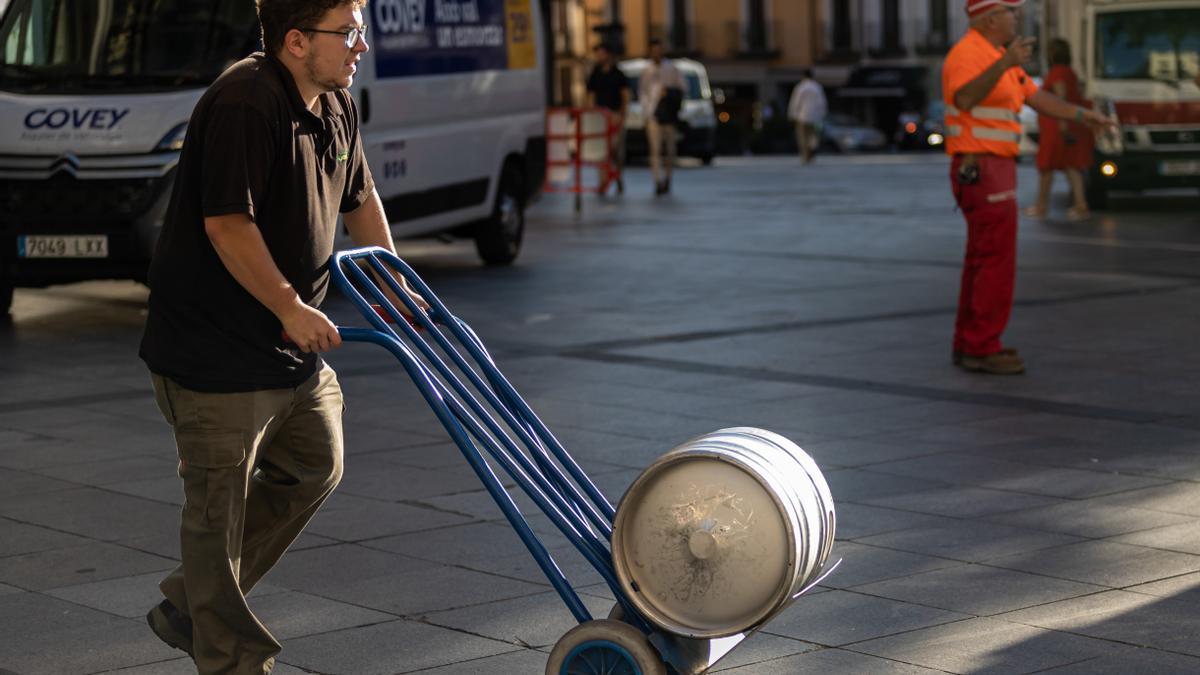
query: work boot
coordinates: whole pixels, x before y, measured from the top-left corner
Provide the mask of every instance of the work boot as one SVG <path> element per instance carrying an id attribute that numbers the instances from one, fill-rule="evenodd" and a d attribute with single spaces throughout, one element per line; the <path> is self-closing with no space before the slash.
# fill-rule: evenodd
<path id="1" fill-rule="evenodd" d="M 192 622 L 189 617 L 183 614 L 168 600 L 164 599 L 161 603 L 149 611 L 146 618 L 150 627 L 157 637 L 169 646 L 179 649 L 194 657 L 193 648 Z"/>
<path id="2" fill-rule="evenodd" d="M 967 371 L 987 374 L 1012 375 L 1023 373 L 1025 369 L 1024 361 L 1016 354 L 1001 351 L 983 356 L 976 356 L 965 354 L 961 355 L 961 361 L 956 365 Z"/>

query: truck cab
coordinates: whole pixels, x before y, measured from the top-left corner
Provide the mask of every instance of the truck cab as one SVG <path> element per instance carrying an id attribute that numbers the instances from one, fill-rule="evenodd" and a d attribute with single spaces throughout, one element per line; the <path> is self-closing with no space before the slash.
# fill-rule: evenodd
<path id="1" fill-rule="evenodd" d="M 1088 176 L 1088 200 L 1094 207 L 1104 207 L 1110 191 L 1164 188 L 1200 188 L 1200 89 L 1195 81 L 1200 72 L 1200 3 L 1196 0 L 1061 0 L 1045 3 L 1047 37 L 1062 36 L 1071 42 L 1085 95 L 1098 110 L 1117 116 L 1120 131 L 1097 136 L 1095 160 Z"/>

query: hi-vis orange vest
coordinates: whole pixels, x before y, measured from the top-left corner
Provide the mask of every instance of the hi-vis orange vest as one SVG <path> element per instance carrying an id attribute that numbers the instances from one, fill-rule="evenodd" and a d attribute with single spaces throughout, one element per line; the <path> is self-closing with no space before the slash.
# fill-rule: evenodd
<path id="1" fill-rule="evenodd" d="M 1007 69 L 993 89 L 977 106 L 968 111 L 958 110 L 954 104 L 954 93 L 990 68 L 1004 54 L 1003 50 L 993 45 L 976 30 L 971 29 L 950 51 L 945 60 L 942 79 L 945 108 L 945 127 L 946 149 L 949 154 L 978 153 L 1009 157 L 1016 157 L 1021 136 L 1021 128 L 1018 115 L 1026 99 L 1037 91 L 1037 86 L 1020 66 Z"/>

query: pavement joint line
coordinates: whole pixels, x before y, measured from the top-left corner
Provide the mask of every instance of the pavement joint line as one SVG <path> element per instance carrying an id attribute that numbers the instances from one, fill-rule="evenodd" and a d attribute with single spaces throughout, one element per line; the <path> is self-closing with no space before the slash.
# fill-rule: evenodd
<path id="1" fill-rule="evenodd" d="M 488 655 L 455 662 L 406 671 L 399 671 L 392 675 L 412 675 L 420 673 L 428 672 L 446 667 L 452 665 L 462 665 L 477 661 L 524 652 L 532 652 L 544 655 L 546 654 L 533 647 L 522 647 L 518 646 L 519 648 L 509 652 L 503 652 L 499 654 Z M 438 626 L 440 629 L 445 627 Z M 493 640 L 495 638 L 488 638 Z"/>
<path id="2" fill-rule="evenodd" d="M 112 673 L 116 673 L 133 668 L 138 668 L 151 666 L 170 663 L 186 659 L 190 661 L 190 657 L 184 656 L 180 656 L 134 664 L 122 665 L 112 669 L 108 669 L 101 671 L 88 671 L 89 675 L 106 675 Z M 4 675 L 5 671 L 0 668 L 0 675 Z"/>
<path id="3" fill-rule="evenodd" d="M 956 487 L 971 487 L 1027 495 L 1049 497 L 1079 501 L 1110 496 L 1171 483 L 1196 483 L 1197 481 L 1189 479 L 1173 479 L 1156 476 L 1137 476 L 1157 481 L 1157 484 L 1143 485 L 1082 497 L 1068 497 L 1011 489 L 990 487 L 980 484 L 952 482 L 947 484 Z M 1032 468 L 1056 468 L 1073 470 L 1106 476 L 1114 475 L 1133 476 L 1130 474 L 1083 467 L 1045 467 L 1027 462 L 987 457 L 989 459 Z M 894 461 L 908 461 L 906 457 L 902 460 L 890 460 L 867 465 L 854 469 L 877 474 L 900 477 L 915 478 L 907 474 L 890 472 L 879 466 Z M 949 450 L 939 454 L 957 454 L 963 457 L 980 458 L 978 455 L 964 454 L 954 450 Z"/>
<path id="4" fill-rule="evenodd" d="M 663 344 L 676 344 L 714 339 L 838 326 L 953 315 L 957 312 L 957 307 L 942 306 L 876 314 L 820 319 L 790 321 L 733 328 L 704 330 L 644 337 L 592 342 L 569 346 L 554 351 L 529 350 L 540 355 L 572 356 L 597 352 L 652 346 Z M 1053 298 L 1034 298 L 1014 301 L 1014 307 L 1040 307 L 1134 296 L 1167 293 L 1196 288 L 1199 284 L 1179 284 L 1151 288 L 1125 289 Z"/>
<path id="5" fill-rule="evenodd" d="M 662 251 L 727 257 L 731 256 L 821 262 L 908 267 L 925 267 L 961 269 L 962 259 L 949 260 L 914 258 L 878 257 L 832 253 L 823 254 L 819 253 L 785 252 L 745 249 L 722 249 L 699 246 L 677 246 L 666 244 L 651 244 L 641 243 L 634 245 L 597 241 L 576 240 L 571 243 L 581 247 L 607 249 L 624 249 L 640 251 Z M 1167 274 L 1150 271 L 1116 272 L 1108 270 L 1095 270 L 1018 264 L 1018 273 L 1041 273 L 1045 274 L 1102 276 L 1130 279 L 1166 279 L 1182 281 L 1200 281 L 1200 274 L 1172 273 Z M 1075 238 L 1045 237 L 1031 236 L 1039 241 L 1118 248 L 1130 248 L 1189 252 L 1200 251 L 1200 246 L 1183 248 L 1169 242 L 1153 242 L 1154 245 L 1145 245 L 1141 242 L 1126 242 L 1114 244 L 1107 242 L 1097 243 Z M 963 237 L 961 233 L 925 228 L 925 232 L 943 236 Z M 1021 235 L 1024 240 L 1032 235 Z"/>
<path id="6" fill-rule="evenodd" d="M 569 358 L 605 363 L 632 365 L 684 373 L 717 375 L 746 380 L 784 382 L 846 390 L 896 395 L 922 400 L 951 402 L 1052 414 L 1068 417 L 1126 422 L 1135 424 L 1158 423 L 1183 416 L 1174 413 L 1113 408 L 1001 394 L 967 392 L 926 386 L 817 374 L 789 373 L 761 368 L 722 365 L 674 359 L 601 351 L 577 351 L 569 353 Z"/>

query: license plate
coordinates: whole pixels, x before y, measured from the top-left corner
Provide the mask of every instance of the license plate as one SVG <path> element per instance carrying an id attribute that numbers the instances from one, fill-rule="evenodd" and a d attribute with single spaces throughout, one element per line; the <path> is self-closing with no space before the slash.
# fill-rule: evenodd
<path id="1" fill-rule="evenodd" d="M 104 235 L 64 235 L 60 236 L 26 235 L 17 238 L 18 256 L 24 258 L 108 258 L 108 237 Z"/>
<path id="2" fill-rule="evenodd" d="M 1160 163 L 1160 174 L 1164 176 L 1183 176 L 1200 175 L 1200 160 L 1169 160 Z"/>

